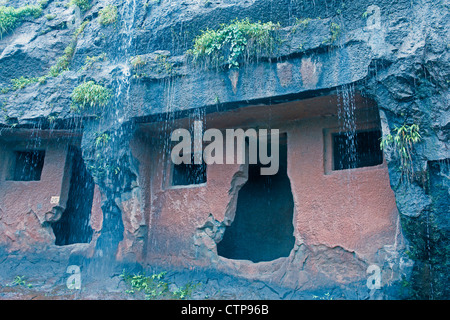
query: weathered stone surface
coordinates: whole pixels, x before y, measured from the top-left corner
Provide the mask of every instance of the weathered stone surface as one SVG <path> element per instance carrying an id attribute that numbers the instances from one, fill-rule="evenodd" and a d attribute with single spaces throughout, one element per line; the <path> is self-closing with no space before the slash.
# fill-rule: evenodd
<path id="1" fill-rule="evenodd" d="M 106 5 L 107 1 L 94 1 L 91 9 L 84 12 L 51 0 L 40 18 L 28 18 L 12 32 L 4 35 L 0 41 L 0 125 L 18 127 L 24 126 L 78 128 L 83 129 L 82 154 L 90 166 L 101 194 L 102 219 L 97 216 L 98 248 L 116 250 L 118 245 L 122 256 L 143 257 L 145 241 L 153 245 L 152 239 L 144 239 L 145 229 L 152 219 L 158 219 L 158 203 L 172 200 L 170 194 L 152 194 L 150 199 L 142 192 L 147 182 L 142 176 L 149 173 L 139 171 L 129 144 L 134 132 L 133 123 L 176 118 L 179 112 L 186 114 L 200 108 L 210 111 L 233 109 L 243 105 L 289 100 L 304 95 L 320 95 L 321 91 L 351 84 L 376 102 L 385 121 L 383 130 L 414 123 L 420 125 L 422 140 L 414 147 L 413 168 L 417 174 L 410 185 L 401 176 L 397 159 L 387 155 L 390 181 L 401 217 L 424 219 L 431 211 L 438 217 L 433 227 L 448 240 L 448 211 L 440 199 L 448 188 L 448 168 L 430 169 L 429 164 L 450 160 L 449 131 L 450 127 L 448 79 L 450 75 L 449 56 L 449 15 L 447 1 L 379 1 L 375 6 L 370 0 L 345 3 L 316 0 L 304 2 L 257 0 L 238 2 L 213 2 L 208 5 L 193 1 L 163 1 L 145 5 L 139 1 L 135 9 L 121 1 L 111 1 L 119 7 L 120 23 L 102 27 L 98 22 L 98 11 Z M 200 69 L 190 64 L 184 54 L 201 30 L 244 17 L 253 20 L 280 22 L 279 36 L 283 41 L 274 55 L 245 64 L 238 70 Z M 113 89 L 114 97 L 98 119 L 93 115 L 76 114 L 71 109 L 71 94 L 75 86 L 86 80 L 93 80 Z M 48 210 L 23 208 L 24 220 L 10 223 L 4 203 L 0 203 L 0 226 L 11 225 L 1 233 L 12 239 L 19 238 L 9 232 L 13 229 L 29 232 L 31 237 L 43 237 L 45 243 L 51 242 L 52 235 L 41 228 Z M 32 83 L 21 89 L 11 90 L 11 78 L 44 76 L 73 39 L 73 32 L 84 20 L 89 22 L 78 38 L 68 71 L 39 83 Z M 320 256 L 332 255 L 334 263 L 319 271 L 326 279 L 342 261 L 350 261 L 352 274 L 365 272 L 350 252 L 331 246 L 329 248 L 317 247 L 309 250 Z M 216 216 L 197 223 L 197 243 L 213 249 L 215 240 L 230 221 Z M 93 156 L 96 132 L 108 132 L 113 138 L 110 146 L 101 152 L 108 158 L 102 163 Z M 424 229 L 406 227 L 405 236 L 414 246 L 414 231 L 426 238 Z M 141 209 L 148 203 L 156 204 L 155 216 L 147 219 Z M 96 57 L 104 53 L 107 58 L 86 66 L 86 57 Z M 146 61 L 145 65 L 133 66 L 128 63 L 137 55 Z M 339 24 L 339 32 L 332 42 L 331 23 Z M 29 2 L 14 0 L 7 3 L 16 7 Z M 169 225 L 163 232 L 176 231 L 176 227 Z M 307 23 L 299 23 L 296 19 L 311 18 Z M 231 204 L 232 195 L 220 202 Z M 46 13 L 55 15 L 54 19 L 45 18 Z M 245 262 L 235 268 L 245 269 Z M 284 280 L 291 284 L 298 280 Z M 297 278 L 307 277 L 302 272 Z M 357 297 L 368 297 L 365 292 Z"/>

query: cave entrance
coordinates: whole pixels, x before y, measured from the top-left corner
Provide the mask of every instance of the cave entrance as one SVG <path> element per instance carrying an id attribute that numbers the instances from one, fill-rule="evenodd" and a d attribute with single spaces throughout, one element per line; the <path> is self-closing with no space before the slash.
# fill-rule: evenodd
<path id="1" fill-rule="evenodd" d="M 76 243 L 86 243 L 90 242 L 93 232 L 90 226 L 90 216 L 92 207 L 95 184 L 91 175 L 87 170 L 82 157 L 82 153 L 80 149 L 70 145 L 67 160 L 71 162 L 71 171 L 70 186 L 66 208 L 61 217 L 58 221 L 52 224 L 53 230 L 56 238 L 55 245 L 66 245 Z"/>
<path id="2" fill-rule="evenodd" d="M 226 228 L 222 241 L 217 244 L 218 254 L 229 259 L 249 260 L 253 262 L 270 261 L 282 257 L 288 257 L 295 243 L 293 220 L 294 202 L 287 171 L 287 134 L 280 134 L 279 165 L 278 173 L 274 175 L 260 175 L 261 163 L 248 165 L 248 181 L 243 185 L 238 194 L 235 218 L 231 225 Z"/>

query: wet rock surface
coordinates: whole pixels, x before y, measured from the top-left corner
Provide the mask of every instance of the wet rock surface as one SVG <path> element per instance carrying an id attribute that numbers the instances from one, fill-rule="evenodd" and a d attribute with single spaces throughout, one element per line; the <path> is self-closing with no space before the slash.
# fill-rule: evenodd
<path id="1" fill-rule="evenodd" d="M 113 262 L 106 259 L 85 259 L 82 253 L 86 246 L 77 244 L 67 246 L 63 249 L 54 247 L 49 249 L 44 253 L 28 253 L 27 255 L 2 253 L 0 257 L 0 300 L 22 299 L 27 300 L 109 300 L 180 299 L 180 297 L 169 294 L 192 284 L 193 289 L 182 299 L 203 300 L 330 300 L 359 300 L 391 298 L 395 296 L 400 299 L 404 293 L 401 287 L 395 286 L 385 290 L 370 290 L 366 287 L 365 282 L 342 285 L 327 286 L 304 290 L 298 290 L 277 285 L 269 281 L 250 280 L 206 268 L 174 268 L 167 267 Z M 149 297 L 138 291 L 131 292 L 132 287 L 123 279 L 124 272 L 134 275 L 152 275 L 164 272 L 164 282 L 168 283 L 168 295 Z M 72 289 L 68 287 L 68 281 L 71 274 L 67 272 L 68 265 L 75 265 L 80 267 L 81 282 L 80 289 Z"/>
<path id="2" fill-rule="evenodd" d="M 404 124 L 419 124 L 423 139 L 414 149 L 412 163 L 415 176 L 410 182 L 403 179 L 398 160 L 393 157 L 388 162 L 390 180 L 401 216 L 405 235 L 413 247 L 418 277 L 430 277 L 448 283 L 448 271 L 440 268 L 448 256 L 448 201 L 441 200 L 448 195 L 449 129 L 449 17 L 447 1 L 379 1 L 374 8 L 371 1 L 344 2 L 314 1 L 303 2 L 254 0 L 217 2 L 183 1 L 138 2 L 136 9 L 122 1 L 112 1 L 118 8 L 122 19 L 116 24 L 102 27 L 98 22 L 99 11 L 108 3 L 104 1 L 92 2 L 91 8 L 85 12 L 57 1 L 49 1 L 40 17 L 25 19 L 17 28 L 0 38 L 0 124 L 4 128 L 75 128 L 83 130 L 82 152 L 96 183 L 103 192 L 104 229 L 98 241 L 99 249 L 115 251 L 122 240 L 124 253 L 142 250 L 144 218 L 136 214 L 134 223 L 123 224 L 121 215 L 132 210 L 134 203 L 142 201 L 137 168 L 128 145 L 137 123 L 186 114 L 197 108 L 208 110 L 227 110 L 254 103 L 265 103 L 321 94 L 350 83 L 359 91 L 375 100 L 383 114 L 387 131 Z M 215 28 L 236 18 L 280 22 L 279 36 L 283 41 L 273 56 L 265 56 L 244 65 L 238 70 L 200 70 L 190 64 L 185 53 L 201 30 Z M 1 284 L 6 297 L 20 295 L 24 298 L 41 297 L 46 289 L 56 290 L 61 297 L 92 298 L 99 293 L 75 294 L 63 289 L 66 261 L 43 268 L 43 274 L 56 281 L 30 278 L 34 288 L 11 287 Z M 71 110 L 73 88 L 89 79 L 112 89 L 116 93 L 110 104 L 98 114 L 78 114 Z M 3 280 L 6 284 L 13 274 L 25 274 L 28 266 L 45 265 L 45 253 L 38 258 L 15 256 L 1 259 Z M 34 80 L 22 88 L 13 88 L 11 79 L 43 77 L 74 40 L 75 48 L 67 71 L 43 81 Z M 221 275 L 209 280 L 211 298 L 222 282 L 231 290 L 222 297 L 245 294 L 245 284 L 235 291 L 232 279 Z M 111 144 L 102 151 L 106 158 L 94 158 L 95 132 L 109 132 L 113 138 Z M 264 298 L 304 297 L 294 291 L 280 293 L 265 284 L 253 283 Z M 444 252 L 436 255 L 437 261 L 430 262 L 429 252 L 432 245 Z M 6 3 L 16 7 L 25 5 L 29 1 L 15 0 Z M 145 63 L 132 65 L 128 61 L 140 55 Z M 75 40 L 73 34 L 84 22 L 88 23 Z M 330 27 L 334 23 L 339 26 L 339 34 L 333 33 Z M 434 230 L 441 243 L 430 236 L 429 229 Z M 305 18 L 311 19 L 306 23 L 298 23 Z M 446 290 L 440 297 L 448 297 Z M 107 59 L 99 58 L 104 53 Z"/>

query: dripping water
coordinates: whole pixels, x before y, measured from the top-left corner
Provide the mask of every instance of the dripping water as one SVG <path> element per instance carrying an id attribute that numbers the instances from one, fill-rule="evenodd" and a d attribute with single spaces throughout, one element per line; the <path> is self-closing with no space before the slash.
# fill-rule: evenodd
<path id="1" fill-rule="evenodd" d="M 344 85 L 337 90 L 338 121 L 340 130 L 340 133 L 344 134 L 346 138 L 345 140 L 346 156 L 347 158 L 342 160 L 342 162 L 347 162 L 351 164 L 351 169 L 356 163 L 357 158 L 356 139 L 356 118 L 355 111 L 356 107 L 355 102 L 355 91 L 353 83 L 348 85 Z M 351 170 L 347 170 L 349 180 L 352 178 Z"/>
<path id="2" fill-rule="evenodd" d="M 120 67 L 120 74 L 117 80 L 115 95 L 115 120 L 119 126 L 123 123 L 129 110 L 130 104 L 131 73 L 130 60 L 132 56 L 132 50 L 133 32 L 135 23 L 136 11 L 137 7 L 136 0 L 126 0 L 121 8 L 120 16 L 124 26 L 121 28 L 120 43 L 117 49 L 116 59 L 115 63 Z"/>
<path id="3" fill-rule="evenodd" d="M 337 90 L 337 97 L 339 133 L 344 135 L 344 146 L 345 150 L 343 158 L 339 160 L 343 169 L 344 164 L 350 164 L 344 167 L 349 169 L 341 171 L 342 178 L 346 180 L 347 196 L 345 200 L 346 204 L 349 208 L 356 207 L 361 200 L 358 190 L 357 189 L 359 185 L 354 183 L 356 178 L 352 169 L 356 167 L 357 161 L 356 129 L 357 131 L 355 108 L 356 110 L 355 97 L 355 89 L 353 84 L 344 85 Z M 354 219 L 355 224 L 354 227 L 356 232 L 360 232 L 361 229 L 358 223 L 358 219 Z"/>
<path id="4" fill-rule="evenodd" d="M 426 228 L 425 244 L 426 246 L 426 254 L 428 261 L 426 264 L 428 265 L 428 271 L 430 276 L 429 287 L 430 292 L 429 295 L 429 300 L 433 300 L 434 298 L 433 277 L 433 264 L 431 250 L 431 240 L 430 223 L 429 218 L 430 220 L 430 213 L 426 212 L 425 220 Z"/>

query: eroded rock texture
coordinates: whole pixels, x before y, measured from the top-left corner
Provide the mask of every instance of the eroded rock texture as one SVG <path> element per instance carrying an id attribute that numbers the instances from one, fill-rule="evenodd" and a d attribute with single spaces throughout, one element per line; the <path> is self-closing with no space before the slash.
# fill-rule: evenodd
<path id="1" fill-rule="evenodd" d="M 378 253 L 383 270 L 395 270 L 395 281 L 412 282 L 410 296 L 424 298 L 448 298 L 448 260 L 449 132 L 449 1 L 376 1 L 278 1 L 260 0 L 238 1 L 103 1 L 92 1 L 89 9 L 83 11 L 67 2 L 49 0 L 42 8 L 42 15 L 25 17 L 14 29 L 3 34 L 0 39 L 0 123 L 3 131 L 14 137 L 14 130 L 67 130 L 83 136 L 80 145 L 84 161 L 96 184 L 94 205 L 101 214 L 95 216 L 93 241 L 88 256 L 95 257 L 109 255 L 144 262 L 150 248 L 160 246 L 149 229 L 161 211 L 158 205 L 169 199 L 170 195 L 157 193 L 147 194 L 150 177 L 159 175 L 141 168 L 137 160 L 140 147 L 132 144 L 140 140 L 140 124 L 156 122 L 164 125 L 175 119 L 235 109 L 253 104 L 269 104 L 326 95 L 347 87 L 376 102 L 384 135 L 405 124 L 418 124 L 423 139 L 413 147 L 412 159 L 413 177 L 405 179 L 396 156 L 386 151 L 390 183 L 401 219 L 401 230 L 407 240 L 410 257 L 416 262 L 410 280 L 407 259 L 394 248 L 385 248 Z M 245 262 L 219 261 L 218 268 L 282 284 L 294 288 L 326 286 L 329 280 L 344 284 L 346 279 L 334 279 L 332 275 L 345 273 L 351 279 L 364 279 L 368 262 L 356 253 L 337 246 L 305 245 L 299 235 L 288 259 L 255 268 Z M 186 53 L 201 30 L 217 28 L 220 24 L 247 17 L 252 21 L 281 23 L 276 36 L 281 40 L 272 54 L 241 62 L 240 69 L 208 68 L 192 64 Z M 191 247 L 180 255 L 188 260 L 196 258 L 192 248 L 203 258 L 217 261 L 216 244 L 222 239 L 225 228 L 230 225 L 237 200 L 235 196 L 247 179 L 244 172 L 230 170 L 234 182 L 225 186 L 231 191 L 217 202 L 227 207 L 222 217 L 206 216 L 190 234 L 181 236 L 190 239 Z M 0 228 L 5 245 L 28 248 L 31 243 L 24 243 L 23 233 L 41 243 L 53 246 L 54 236 L 44 215 L 53 208 L 37 209 L 31 204 L 22 209 L 27 220 L 13 221 L 7 203 L 0 203 Z M 105 107 L 75 112 L 71 95 L 77 85 L 91 80 L 111 90 L 111 98 Z M 118 7 L 117 21 L 108 25 L 99 24 L 99 13 L 108 3 Z M 57 74 L 48 76 L 51 68 L 66 54 L 68 65 Z M 21 7 L 30 1 L 2 0 L 0 5 Z M 146 140 L 153 146 L 161 143 L 165 134 Z M 386 295 L 402 295 L 395 289 L 386 289 Z M 155 205 L 152 215 L 143 213 L 149 205 Z M 169 257 L 168 261 L 179 262 L 179 257 Z M 335 271 L 343 266 L 346 272 Z M 178 246 L 184 248 L 184 238 Z M 309 275 L 317 275 L 315 282 Z"/>

